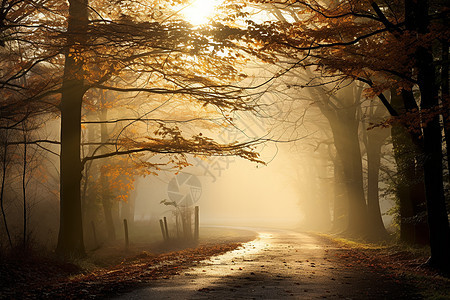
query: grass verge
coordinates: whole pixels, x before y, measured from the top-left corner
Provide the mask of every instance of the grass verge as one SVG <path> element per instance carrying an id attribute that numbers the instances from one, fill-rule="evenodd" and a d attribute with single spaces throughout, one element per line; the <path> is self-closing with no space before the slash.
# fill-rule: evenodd
<path id="1" fill-rule="evenodd" d="M 444 276 L 435 270 L 429 268 L 425 264 L 430 254 L 429 247 L 413 247 L 393 242 L 375 243 L 367 243 L 363 241 L 344 238 L 326 234 L 316 234 L 322 237 L 333 241 L 337 247 L 346 249 L 348 254 L 344 259 L 348 259 L 352 261 L 364 262 L 369 265 L 376 266 L 389 272 L 392 276 L 406 280 L 417 288 L 424 299 L 450 299 L 450 278 Z"/>

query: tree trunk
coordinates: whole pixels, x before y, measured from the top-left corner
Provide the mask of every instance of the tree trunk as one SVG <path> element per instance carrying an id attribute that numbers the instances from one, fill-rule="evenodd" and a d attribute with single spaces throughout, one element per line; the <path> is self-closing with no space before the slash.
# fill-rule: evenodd
<path id="1" fill-rule="evenodd" d="M 332 129 L 337 153 L 342 162 L 343 171 L 348 201 L 348 223 L 346 231 L 352 235 L 358 235 L 363 236 L 368 234 L 367 209 L 365 200 L 365 196 L 363 184 L 362 169 L 362 164 L 359 140 L 358 131 L 358 126 L 359 122 L 354 119 L 348 119 L 348 115 L 339 117 L 340 123 L 332 125 Z"/>
<path id="2" fill-rule="evenodd" d="M 341 232 L 347 228 L 348 224 L 348 199 L 346 191 L 342 163 L 339 157 L 334 158 L 334 194 L 333 217 L 332 232 Z"/>
<path id="3" fill-rule="evenodd" d="M 409 244 L 415 244 L 415 229 L 413 221 L 414 215 L 412 196 L 412 191 L 411 187 L 415 178 L 415 161 L 411 143 L 407 130 L 401 125 L 394 124 L 391 129 L 394 157 L 397 167 L 397 171 L 396 194 L 399 201 L 400 240 Z"/>
<path id="4" fill-rule="evenodd" d="M 24 143 L 23 150 L 23 164 L 22 181 L 22 185 L 23 207 L 23 238 L 22 243 L 23 249 L 26 249 L 28 245 L 27 240 L 27 235 L 28 231 L 27 227 L 28 219 L 27 203 L 26 192 L 27 180 L 26 182 L 27 164 L 27 131 L 25 121 L 22 128 L 23 132 Z"/>
<path id="5" fill-rule="evenodd" d="M 424 141 L 424 171 L 425 189 L 427 200 L 428 218 L 428 222 L 430 230 L 430 243 L 431 251 L 430 264 L 436 267 L 450 269 L 450 232 L 448 219 L 445 202 L 443 183 L 442 142 L 441 130 L 438 115 L 436 115 L 426 125 L 423 129 Z M 416 53 L 418 69 L 418 79 L 421 96 L 421 110 L 437 107 L 438 103 L 437 87 L 435 85 L 435 71 L 432 56 L 429 49 L 419 47 Z"/>
<path id="6" fill-rule="evenodd" d="M 442 140 L 441 128 L 439 121 L 439 114 L 426 119 L 432 119 L 422 127 L 424 143 L 424 175 L 428 222 L 430 233 L 430 240 L 431 256 L 429 260 L 430 265 L 445 271 L 450 271 L 450 231 L 445 202 L 443 183 Z M 432 109 L 437 107 L 439 103 L 436 71 L 433 62 L 432 50 L 431 46 L 417 45 L 415 53 L 415 65 L 417 72 L 417 79 L 421 97 L 420 109 L 423 113 L 427 113 L 427 110 Z M 406 24 L 408 29 L 413 30 L 419 35 L 427 34 L 429 23 L 429 6 L 428 1 L 424 0 L 420 1 L 407 0 L 405 3 Z"/>
<path id="7" fill-rule="evenodd" d="M 348 213 L 346 234 L 360 236 L 365 236 L 368 232 L 367 208 L 363 183 L 362 160 L 359 139 L 359 126 L 360 120 L 357 109 L 360 96 L 360 90 L 355 90 L 353 86 L 349 86 L 338 91 L 338 94 L 329 96 L 325 89 L 318 89 L 316 94 L 312 93 L 312 96 L 321 100 L 319 107 L 324 116 L 326 117 L 330 125 L 332 132 L 338 160 L 342 163 L 343 176 L 346 189 Z"/>
<path id="8" fill-rule="evenodd" d="M 442 102 L 444 109 L 443 117 L 444 129 L 446 145 L 446 152 L 447 164 L 448 176 L 447 181 L 450 185 L 450 119 L 449 121 L 450 115 L 450 97 L 449 74 L 449 63 L 443 63 L 441 71 L 441 82 Z M 442 47 L 442 62 L 449 62 L 449 44 L 447 40 L 443 40 L 441 43 Z"/>
<path id="9" fill-rule="evenodd" d="M 348 153 L 342 153 L 340 154 L 346 157 L 344 164 L 344 173 L 347 172 L 347 188 L 349 195 L 349 219 L 348 230 L 352 233 L 366 235 L 368 231 L 367 222 L 367 211 L 364 192 L 362 170 L 362 161 L 357 128 L 354 128 L 355 132 L 349 132 L 349 149 Z"/>
<path id="10" fill-rule="evenodd" d="M 426 209 L 425 205 L 426 199 L 424 187 L 422 162 L 423 158 L 423 153 L 422 149 L 423 145 L 420 140 L 420 134 L 412 133 L 405 128 L 403 124 L 394 124 L 391 129 L 391 133 L 393 144 L 394 157 L 397 167 L 398 179 L 396 187 L 396 193 L 399 200 L 400 212 L 400 240 L 409 244 L 419 244 L 423 245 L 428 244 L 429 240 L 428 226 L 426 220 Z M 396 90 L 391 90 L 391 105 L 398 111 L 404 111 L 405 108 L 414 109 L 415 104 L 414 99 L 411 99 L 412 95 L 409 91 L 403 91 L 401 95 L 397 95 Z"/>
<path id="11" fill-rule="evenodd" d="M 387 233 L 383 223 L 380 209 L 379 196 L 379 175 L 381 159 L 381 149 L 385 139 L 382 132 L 378 132 L 384 129 L 376 129 L 369 130 L 367 137 L 368 137 L 367 146 L 368 174 L 368 189 L 367 193 L 368 215 L 370 226 L 371 238 L 380 239 L 386 237 Z"/>
<path id="12" fill-rule="evenodd" d="M 110 188 L 109 185 L 106 174 L 106 170 L 101 166 L 100 180 L 101 190 L 101 197 L 107 231 L 108 239 L 113 242 L 116 238 L 115 226 L 113 215 L 113 206 Z M 108 131 L 106 123 L 101 123 L 101 139 L 102 147 L 100 153 L 106 153 L 106 142 L 108 141 L 109 137 Z M 101 98 L 102 102 L 102 106 L 100 114 L 101 116 L 101 121 L 107 121 L 107 109 L 104 107 L 105 103 L 104 95 L 102 94 Z M 102 161 L 106 163 L 107 159 L 104 159 Z"/>
<path id="13" fill-rule="evenodd" d="M 136 180 L 133 191 L 130 191 L 129 196 L 127 200 L 127 202 L 122 202 L 121 214 L 120 218 L 123 219 L 127 219 L 129 227 L 132 228 L 134 224 L 134 223 L 135 201 L 137 196 L 137 182 Z"/>
<path id="14" fill-rule="evenodd" d="M 82 208 L 84 224 L 89 224 L 88 226 L 84 226 L 85 231 L 92 233 L 91 226 L 91 221 L 95 220 L 98 213 L 97 198 L 97 194 L 94 181 L 98 179 L 99 173 L 98 165 L 93 163 L 93 161 L 88 161 L 84 167 L 84 178 L 82 188 L 82 195 L 81 199 L 82 203 Z M 87 138 L 88 142 L 92 142 L 96 140 L 96 131 L 94 126 L 87 126 Z M 94 155 L 96 150 L 96 145 L 88 145 L 88 155 Z M 85 116 L 88 121 L 93 120 L 93 113 L 88 111 Z"/>
<path id="15" fill-rule="evenodd" d="M 319 155 L 316 157 L 314 157 L 314 165 L 316 170 L 317 192 L 316 217 L 317 228 L 322 231 L 326 231 L 330 230 L 331 226 L 330 205 L 330 194 L 329 196 L 330 186 L 327 172 L 328 166 L 327 153 L 323 146 L 318 149 Z"/>
<path id="16" fill-rule="evenodd" d="M 85 92 L 85 88 L 83 82 L 83 66 L 82 59 L 75 57 L 80 54 L 74 46 L 80 47 L 85 43 L 88 21 L 87 0 L 69 0 L 69 11 L 67 35 L 67 40 L 68 46 L 66 50 L 63 80 L 62 87 L 61 110 L 61 142 L 60 165 L 60 226 L 56 251 L 60 256 L 85 256 L 83 236 L 81 202 L 80 191 L 82 167 L 80 157 L 81 125 L 81 117 L 82 99 Z"/>
<path id="17" fill-rule="evenodd" d="M 2 167 L 2 177 L 0 191 L 0 205 L 2 216 L 2 218 L 6 233 L 8 238 L 9 244 L 12 249 L 13 246 L 12 241 L 8 226 L 5 207 L 4 202 L 4 194 L 5 190 L 6 178 L 8 163 L 8 131 L 4 129 L 5 133 L 3 137 L 2 135 L 3 148 Z"/>

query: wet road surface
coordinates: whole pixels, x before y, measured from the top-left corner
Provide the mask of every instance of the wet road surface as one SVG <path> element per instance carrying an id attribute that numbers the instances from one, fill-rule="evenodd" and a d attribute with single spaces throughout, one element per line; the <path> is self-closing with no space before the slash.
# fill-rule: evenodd
<path id="1" fill-rule="evenodd" d="M 346 250 L 317 235 L 284 230 L 268 229 L 251 229 L 258 233 L 258 238 L 253 241 L 243 244 L 242 248 L 201 262 L 182 272 L 174 278 L 157 280 L 148 287 L 125 294 L 117 299 L 324 299 L 421 299 L 406 283 L 393 278 L 382 270 L 363 264 L 350 264 L 341 258 Z"/>

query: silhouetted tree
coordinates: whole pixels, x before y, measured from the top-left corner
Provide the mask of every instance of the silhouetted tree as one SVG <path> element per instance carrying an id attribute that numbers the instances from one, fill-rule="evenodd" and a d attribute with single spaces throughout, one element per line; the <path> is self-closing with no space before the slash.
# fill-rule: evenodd
<path id="1" fill-rule="evenodd" d="M 249 22 L 249 28 L 242 34 L 258 41 L 262 50 L 277 53 L 290 57 L 296 67 L 314 65 L 326 73 L 364 82 L 372 86 L 367 92 L 374 96 L 378 96 L 391 115 L 399 119 L 402 124 L 408 126 L 408 118 L 416 120 L 423 138 L 424 177 L 431 250 L 430 264 L 441 269 L 447 269 L 450 264 L 450 232 L 443 188 L 442 161 L 442 138 L 438 115 L 442 112 L 439 105 L 439 89 L 435 67 L 444 64 L 433 57 L 432 41 L 437 38 L 447 39 L 448 27 L 443 26 L 441 20 L 448 18 L 448 11 L 442 1 L 407 1 L 362 2 L 358 1 L 328 1 L 320 3 L 315 1 L 257 1 L 265 4 L 286 7 L 287 15 L 295 15 L 292 22 L 287 19 L 281 22 L 263 23 Z M 401 114 L 395 110 L 381 93 L 392 88 L 403 94 L 403 102 L 408 113 L 417 108 L 420 114 Z M 412 91 L 413 87 L 417 87 L 421 97 L 416 99 Z"/>

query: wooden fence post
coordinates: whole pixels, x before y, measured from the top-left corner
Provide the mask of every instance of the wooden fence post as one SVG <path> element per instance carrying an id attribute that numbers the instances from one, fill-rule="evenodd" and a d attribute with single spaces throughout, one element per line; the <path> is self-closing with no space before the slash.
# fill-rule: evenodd
<path id="1" fill-rule="evenodd" d="M 162 218 L 164 219 L 164 226 L 167 240 L 170 238 L 169 235 L 167 222 L 167 218 L 166 217 Z"/>
<path id="2" fill-rule="evenodd" d="M 199 239 L 199 206 L 195 206 L 195 220 L 194 235 L 194 239 L 197 240 Z"/>
<path id="3" fill-rule="evenodd" d="M 180 218 L 178 211 L 176 214 L 176 229 L 177 237 L 179 240 L 180 236 L 179 221 L 179 216 Z"/>
<path id="4" fill-rule="evenodd" d="M 159 221 L 162 234 L 164 242 L 167 238 L 166 237 L 166 235 L 164 227 L 163 221 L 161 218 Z"/>

